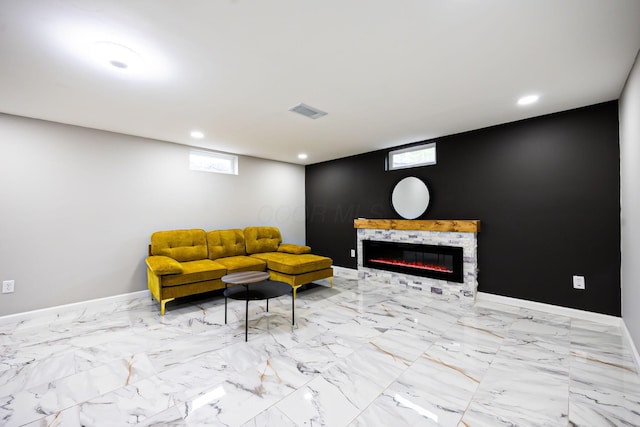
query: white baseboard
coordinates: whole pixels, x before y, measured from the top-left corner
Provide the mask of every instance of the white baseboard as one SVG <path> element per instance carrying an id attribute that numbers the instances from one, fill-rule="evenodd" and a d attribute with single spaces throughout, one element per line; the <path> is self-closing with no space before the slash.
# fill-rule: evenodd
<path id="1" fill-rule="evenodd" d="M 478 292 L 476 298 L 476 303 L 491 302 L 556 314 L 621 327 L 632 351 L 636 367 L 640 372 L 640 355 L 623 319 L 618 317 L 536 302 L 486 293 Z M 109 303 L 117 303 L 142 298 L 150 298 L 149 289 L 130 293 L 79 302 L 9 315 L 0 316 L 0 325 L 22 322 L 44 317 L 58 317 L 65 313 L 80 309 L 87 309 L 93 307 L 101 307 Z M 356 269 L 334 266 L 334 272 L 336 276 L 354 279 L 358 279 L 358 273 Z"/>
<path id="2" fill-rule="evenodd" d="M 591 312 L 543 303 L 486 293 L 478 292 L 476 298 L 476 302 L 490 302 L 545 312 L 555 314 L 616 326 L 620 326 L 623 320 L 619 317 Z M 358 270 L 342 267 L 334 266 L 334 275 L 347 278 L 358 279 Z"/>
<path id="3" fill-rule="evenodd" d="M 334 275 L 340 277 L 351 279 L 358 279 L 358 270 L 356 269 L 347 268 L 345 267 L 333 266 L 334 271 Z"/>
<path id="4" fill-rule="evenodd" d="M 550 304 L 536 302 L 486 293 L 477 292 L 476 303 L 487 302 L 492 302 L 534 310 L 586 320 L 615 326 L 619 326 L 623 323 L 621 318 L 619 317 L 570 308 L 558 306 Z"/>
<path id="5" fill-rule="evenodd" d="M 624 338 L 631 349 L 635 365 L 637 371 L 640 372 L 640 355 L 631 335 L 628 330 L 623 318 L 580 310 L 524 300 L 479 292 L 477 293 L 476 303 L 491 302 L 503 304 L 561 315 L 620 327 L 623 333 Z"/>
<path id="6" fill-rule="evenodd" d="M 33 320 L 39 318 L 59 317 L 64 314 L 72 311 L 76 311 L 80 309 L 88 309 L 94 307 L 102 307 L 106 304 L 113 303 L 117 303 L 142 298 L 150 298 L 150 290 L 143 290 L 130 293 L 73 303 L 35 310 L 2 316 L 0 316 L 0 325 L 15 323 Z"/>
<path id="7" fill-rule="evenodd" d="M 622 329 L 625 336 L 632 351 L 637 371 L 640 372 L 640 355 L 638 351 L 634 341 L 623 319 L 621 323 L 622 323 Z"/>
<path id="8" fill-rule="evenodd" d="M 62 305 L 8 315 L 0 316 L 0 326 L 12 323 L 17 323 L 39 319 L 47 319 L 60 317 L 69 312 L 95 307 L 99 308 L 111 303 L 118 303 L 141 298 L 151 298 L 149 289 L 130 293 L 101 298 Z M 357 270 L 342 267 L 334 266 L 334 276 L 357 279 Z"/>

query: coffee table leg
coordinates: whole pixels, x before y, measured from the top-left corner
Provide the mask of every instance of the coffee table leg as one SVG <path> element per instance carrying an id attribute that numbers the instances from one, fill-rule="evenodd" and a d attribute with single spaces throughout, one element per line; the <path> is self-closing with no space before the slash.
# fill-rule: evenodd
<path id="1" fill-rule="evenodd" d="M 269 310 L 269 299 L 267 299 L 266 302 L 266 312 L 270 311 Z"/>
<path id="2" fill-rule="evenodd" d="M 247 298 L 246 302 L 245 315 L 245 342 L 249 341 L 248 340 L 248 304 L 249 300 Z"/>
<path id="3" fill-rule="evenodd" d="M 292 325 L 295 325 L 295 299 L 293 295 L 293 288 L 292 291 Z"/>
<path id="4" fill-rule="evenodd" d="M 225 294 L 225 324 L 227 324 L 227 297 Z M 227 285 L 225 282 L 225 292 L 227 288 Z"/>

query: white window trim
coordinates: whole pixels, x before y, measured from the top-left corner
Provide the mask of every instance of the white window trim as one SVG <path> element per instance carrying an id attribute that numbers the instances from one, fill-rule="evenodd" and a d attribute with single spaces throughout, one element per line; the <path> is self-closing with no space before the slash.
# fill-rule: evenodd
<path id="1" fill-rule="evenodd" d="M 189 167 L 191 170 L 198 171 L 216 173 L 226 174 L 231 175 L 238 175 L 238 156 L 230 154 L 223 153 L 205 150 L 190 149 L 189 154 Z M 192 155 L 208 158 L 229 161 L 231 162 L 231 171 L 216 170 L 212 168 L 210 169 L 198 167 L 192 161 Z"/>
<path id="2" fill-rule="evenodd" d="M 437 164 L 437 155 L 436 142 L 418 145 L 417 145 L 401 149 L 393 150 L 389 151 L 387 158 L 387 170 L 395 170 L 411 168 L 432 165 Z M 413 163 L 408 165 L 396 166 L 393 165 L 393 155 L 400 154 L 408 152 L 424 150 L 424 149 L 434 148 L 434 160 L 431 162 Z"/>

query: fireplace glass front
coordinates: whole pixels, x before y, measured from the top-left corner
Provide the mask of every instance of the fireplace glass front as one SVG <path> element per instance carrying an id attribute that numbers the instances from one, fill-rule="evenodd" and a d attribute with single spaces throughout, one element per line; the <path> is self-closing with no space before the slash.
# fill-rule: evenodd
<path id="1" fill-rule="evenodd" d="M 363 240 L 363 263 L 365 267 L 442 280 L 463 283 L 463 248 L 459 247 L 391 242 Z"/>

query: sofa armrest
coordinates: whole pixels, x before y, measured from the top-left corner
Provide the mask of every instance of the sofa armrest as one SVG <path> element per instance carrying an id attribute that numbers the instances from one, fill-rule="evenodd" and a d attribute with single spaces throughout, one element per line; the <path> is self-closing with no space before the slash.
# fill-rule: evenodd
<path id="1" fill-rule="evenodd" d="M 302 254 L 309 253 L 311 252 L 311 248 L 309 246 L 293 244 L 288 244 L 284 243 L 278 246 L 278 252 L 280 252 L 292 254 Z"/>
<path id="2" fill-rule="evenodd" d="M 164 256 L 150 256 L 146 258 L 146 263 L 150 270 L 155 274 L 159 276 L 182 273 L 183 269 L 179 262 L 170 257 Z"/>

